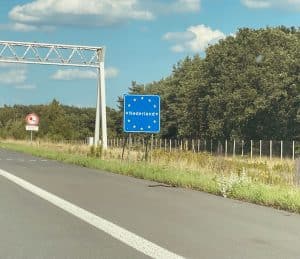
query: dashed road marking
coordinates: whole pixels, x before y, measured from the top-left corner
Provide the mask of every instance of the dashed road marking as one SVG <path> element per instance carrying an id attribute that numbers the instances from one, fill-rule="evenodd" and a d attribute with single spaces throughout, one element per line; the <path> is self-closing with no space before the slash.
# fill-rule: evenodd
<path id="1" fill-rule="evenodd" d="M 4 160 L 8 161 L 12 161 L 25 162 L 48 162 L 48 160 L 44 159 L 39 159 L 41 160 L 37 159 L 28 159 L 30 160 L 21 159 L 5 158 L 0 158 L 0 161 Z"/>

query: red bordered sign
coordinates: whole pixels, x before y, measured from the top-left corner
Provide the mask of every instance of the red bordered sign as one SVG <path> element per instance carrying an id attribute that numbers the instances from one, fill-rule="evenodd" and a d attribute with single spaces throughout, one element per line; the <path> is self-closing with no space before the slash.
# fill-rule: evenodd
<path id="1" fill-rule="evenodd" d="M 36 113 L 32 113 L 27 115 L 25 120 L 26 120 L 27 125 L 32 126 L 37 126 L 39 123 L 39 119 L 38 115 L 34 114 Z"/>

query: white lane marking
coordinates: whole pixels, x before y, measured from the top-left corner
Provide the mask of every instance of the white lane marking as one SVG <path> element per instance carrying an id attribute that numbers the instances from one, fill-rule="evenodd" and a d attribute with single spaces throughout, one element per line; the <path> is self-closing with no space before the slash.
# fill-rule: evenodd
<path id="1" fill-rule="evenodd" d="M 56 206 L 102 231 L 108 234 L 118 240 L 133 248 L 142 253 L 152 258 L 173 259 L 184 259 L 184 257 L 180 256 L 161 247 L 119 226 L 90 212 L 79 207 L 63 199 L 40 188 L 10 173 L 6 171 L 0 169 L 0 176 L 1 176 L 18 185 L 24 189 L 32 193 Z"/>
<path id="2" fill-rule="evenodd" d="M 39 161 L 35 159 L 27 160 L 25 161 L 25 159 L 15 159 L 9 158 L 3 159 L 5 158 L 0 158 L 0 161 L 4 160 L 9 161 L 13 161 L 26 162 L 37 162 Z M 48 162 L 48 160 L 42 159 L 43 160 L 39 160 L 41 162 Z"/>

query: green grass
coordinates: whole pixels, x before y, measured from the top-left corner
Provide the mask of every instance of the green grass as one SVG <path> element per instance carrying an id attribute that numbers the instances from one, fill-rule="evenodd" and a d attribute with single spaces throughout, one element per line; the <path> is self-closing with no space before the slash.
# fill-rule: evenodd
<path id="1" fill-rule="evenodd" d="M 177 155 L 156 153 L 153 154 L 153 163 L 148 163 L 141 161 L 132 161 L 109 158 L 102 159 L 90 156 L 86 153 L 68 148 L 67 150 L 53 147 L 47 147 L 8 142 L 0 142 L 0 147 L 62 162 L 95 169 L 99 169 L 115 173 L 158 182 L 170 185 L 176 187 L 188 188 L 206 192 L 217 195 L 221 195 L 231 198 L 245 201 L 293 212 L 300 213 L 300 189 L 281 179 L 279 172 L 287 171 L 288 178 L 291 177 L 292 165 L 290 161 L 281 163 L 277 161 L 271 163 L 252 161 L 235 159 L 227 160 L 220 158 L 215 158 L 205 154 L 196 155 L 180 154 Z M 260 174 L 271 170 L 278 177 L 277 181 L 269 181 L 268 178 L 271 175 L 267 173 L 261 178 Z M 172 160 L 177 161 L 181 158 L 181 164 L 172 163 Z M 114 157 L 111 153 L 109 157 Z M 198 158 L 199 162 L 195 162 Z"/>

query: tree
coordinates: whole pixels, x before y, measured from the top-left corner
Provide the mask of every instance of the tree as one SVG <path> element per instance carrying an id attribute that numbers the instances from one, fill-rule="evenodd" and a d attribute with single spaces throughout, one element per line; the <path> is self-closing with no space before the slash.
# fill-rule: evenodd
<path id="1" fill-rule="evenodd" d="M 209 91 L 209 106 L 208 111 L 209 131 L 212 136 L 222 138 L 238 137 L 252 139 L 290 139 L 299 133 L 299 124 L 295 118 L 299 107 L 299 74 L 299 56 L 300 46 L 299 37 L 294 34 L 287 33 L 279 28 L 268 28 L 259 30 L 241 29 L 235 37 L 229 37 L 208 49 L 205 61 L 205 67 Z"/>

